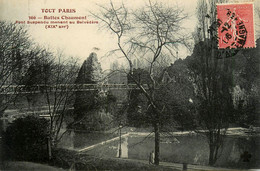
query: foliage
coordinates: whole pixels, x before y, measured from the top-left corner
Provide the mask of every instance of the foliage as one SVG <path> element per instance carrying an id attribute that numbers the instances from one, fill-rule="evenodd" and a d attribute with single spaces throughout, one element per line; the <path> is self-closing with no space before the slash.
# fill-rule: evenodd
<path id="1" fill-rule="evenodd" d="M 28 71 L 25 75 L 22 84 L 29 88 L 34 85 L 43 85 L 46 83 L 50 83 L 51 74 L 52 74 L 51 72 L 53 68 L 52 68 L 53 66 L 52 65 L 53 61 L 47 59 L 52 55 L 48 52 L 44 51 L 41 55 L 45 58 L 36 58 L 35 61 L 32 62 L 28 69 Z"/>
<path id="2" fill-rule="evenodd" d="M 194 99 L 195 99 L 193 91 L 193 85 L 190 79 L 189 75 L 189 71 L 184 59 L 178 59 L 172 65 L 165 69 L 162 75 L 162 78 L 160 78 L 164 84 L 164 85 L 160 87 L 158 91 L 156 91 L 156 98 L 159 104 L 164 105 L 164 110 L 161 116 L 160 120 L 162 127 L 163 131 L 171 131 L 173 127 L 178 127 L 182 130 L 192 130 L 194 127 L 194 107 L 195 103 Z"/>
<path id="3" fill-rule="evenodd" d="M 245 127 L 249 127 L 253 125 L 255 126 L 259 125 L 260 121 L 259 114 L 257 110 L 257 106 L 259 105 L 259 85 L 260 81 L 259 77 L 260 73 L 259 66 L 260 61 L 259 60 L 259 46 L 255 46 L 257 47 L 256 48 L 250 49 L 246 49 L 242 50 L 238 63 L 239 67 L 235 72 L 236 77 L 237 75 L 236 84 L 238 88 L 239 86 L 240 90 L 238 91 L 233 91 L 236 104 L 235 106 L 236 108 L 236 114 L 234 118 L 236 118 L 236 122 L 241 126 Z M 257 45 L 259 45 L 260 43 L 260 39 L 256 40 Z"/>
<path id="4" fill-rule="evenodd" d="M 100 106 L 106 113 L 115 113 L 116 111 L 116 104 L 117 98 L 113 95 L 111 91 L 106 91 L 108 92 L 105 92 L 103 96 L 99 96 L 99 100 Z"/>
<path id="5" fill-rule="evenodd" d="M 102 76 L 101 75 L 101 66 L 99 62 L 95 53 L 91 53 L 89 57 L 85 60 L 80 69 L 77 78 L 75 82 L 77 84 L 97 84 L 100 80 Z M 94 91 L 82 92 L 76 92 L 76 97 L 74 106 L 75 110 L 75 120 L 79 120 L 84 117 L 87 111 L 90 111 L 98 108 L 98 96 L 99 98 L 98 90 L 92 90 Z"/>
<path id="6" fill-rule="evenodd" d="M 146 98 L 140 90 L 132 90 L 128 91 L 128 100 L 127 113 L 127 117 L 128 123 L 130 126 L 141 127 L 151 126 L 152 121 L 151 119 L 151 115 L 147 110 L 148 102 Z M 135 84 L 134 80 L 141 84 L 148 84 L 150 83 L 149 74 L 146 70 L 138 68 L 133 70 L 133 75 L 128 74 L 128 83 L 131 84 Z"/>
<path id="7" fill-rule="evenodd" d="M 96 53 L 91 53 L 87 59 L 88 60 L 85 60 L 80 69 L 78 75 L 77 79 L 76 79 L 75 83 L 80 84 L 94 84 L 99 83 L 100 80 L 101 82 L 102 76 L 102 71 L 100 63 L 99 64 L 98 59 Z"/>
<path id="8" fill-rule="evenodd" d="M 110 92 L 106 92 L 102 90 L 99 90 L 94 87 L 93 86 L 93 90 L 85 92 L 76 92 L 76 97 L 74 105 L 74 116 L 75 124 L 74 124 L 77 128 L 90 130 L 102 130 L 112 127 L 111 123 L 114 117 L 109 113 L 113 111 L 116 99 Z M 84 62 L 81 67 L 79 71 L 78 76 L 75 82 L 77 84 L 97 84 L 101 85 L 102 77 L 102 71 L 101 66 L 95 53 L 91 53 L 89 57 Z"/>
<path id="9" fill-rule="evenodd" d="M 244 49 L 242 52 L 243 55 L 245 59 L 244 67 L 241 70 L 239 74 L 241 75 L 238 75 L 247 81 L 244 82 L 246 83 L 240 86 L 244 87 L 247 90 L 253 90 L 255 91 L 259 85 L 259 77 L 260 73 L 259 66 L 260 61 L 259 57 L 260 53 L 260 46 L 259 48 L 260 42 L 260 38 L 256 40 L 256 48 L 248 49 Z M 241 82 L 240 83 L 241 85 Z"/>
<path id="10" fill-rule="evenodd" d="M 194 125 L 194 113 L 192 112 L 194 104 L 191 104 L 190 100 L 192 100 L 194 95 L 192 83 L 189 79 L 188 69 L 184 60 L 179 59 L 175 61 L 172 65 L 164 69 L 160 77 L 155 80 L 162 83 L 162 85 L 157 87 L 155 94 L 155 101 L 158 106 L 163 109 L 163 110 L 159 118 L 160 125 L 160 129 L 165 132 L 175 130 L 176 126 L 183 130 L 192 129 Z M 127 109 L 128 113 L 128 121 L 131 126 L 144 127 L 151 126 L 152 121 L 151 112 L 148 106 L 149 104 L 147 100 L 140 90 L 130 90 L 129 93 L 129 105 Z M 135 79 L 143 83 L 147 83 L 149 80 L 149 75 L 143 69 L 138 69 L 134 71 Z M 129 82 L 131 82 L 131 78 L 129 78 Z"/>
<path id="11" fill-rule="evenodd" d="M 24 118 L 19 118 L 17 119 L 9 126 L 4 134 L 4 138 L 6 154 L 6 157 L 8 157 L 11 159 L 31 161 L 42 161 L 47 159 L 47 143 L 49 122 L 45 119 L 32 116 L 28 116 Z"/>
<path id="12" fill-rule="evenodd" d="M 151 119 L 150 115 L 147 110 L 147 100 L 140 91 L 141 90 L 133 90 L 129 91 L 129 96 L 127 110 L 127 121 L 129 125 L 129 126 L 140 127 L 144 127 L 151 126 Z"/>

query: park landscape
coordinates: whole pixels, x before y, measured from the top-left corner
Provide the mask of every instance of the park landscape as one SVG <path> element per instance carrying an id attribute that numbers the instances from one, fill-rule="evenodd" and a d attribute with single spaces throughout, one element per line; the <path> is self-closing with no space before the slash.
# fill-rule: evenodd
<path id="1" fill-rule="evenodd" d="M 27 27 L 8 21 L 0 21 L 0 52 L 0 68 L 1 170 L 19 170 L 19 166 L 25 170 L 35 169 L 72 170 L 228 170 L 260 169 L 259 85 L 259 25 L 255 26 L 255 35 L 255 47 L 218 49 L 218 28 L 222 26 L 217 21 L 216 4 L 227 2 L 215 0 L 197 0 L 196 5 L 196 26 L 192 32 L 187 32 L 183 24 L 190 16 L 180 7 L 155 1 L 147 1 L 141 7 L 130 8 L 127 3 L 110 2 L 97 4 L 97 10 L 88 11 L 89 15 L 98 20 L 100 31 L 110 35 L 116 48 L 106 52 L 104 56 L 98 56 L 100 49 L 95 47 L 80 60 L 60 50 L 53 51 L 33 41 Z M 117 58 L 109 63 L 109 69 L 103 69 L 102 58 Z M 259 21 L 260 8 L 255 4 L 255 20 Z M 180 58 L 182 51 L 190 51 L 187 56 Z"/>

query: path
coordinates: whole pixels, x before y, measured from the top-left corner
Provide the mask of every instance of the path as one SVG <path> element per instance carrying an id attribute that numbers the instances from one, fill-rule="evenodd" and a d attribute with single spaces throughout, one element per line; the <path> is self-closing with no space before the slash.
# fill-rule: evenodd
<path id="1" fill-rule="evenodd" d="M 92 145 L 78 150 L 78 152 L 85 152 L 89 150 L 93 149 L 102 145 L 104 145 L 111 142 L 116 141 L 120 139 L 120 137 L 114 137 L 116 138 L 113 138 L 109 140 L 103 141 L 103 142 Z M 127 134 L 123 134 L 121 137 L 122 138 L 130 135 L 128 134 L 130 133 L 125 133 Z"/>
<path id="2" fill-rule="evenodd" d="M 250 132 L 251 133 L 252 133 L 260 135 L 260 127 L 255 127 L 251 129 L 247 128 L 237 127 L 233 127 L 235 128 L 228 128 L 226 132 L 226 135 L 241 136 L 248 136 Z M 208 131 L 206 130 L 197 130 L 197 132 L 194 131 L 181 131 L 169 132 L 168 131 L 169 135 L 175 136 L 184 135 L 192 135 L 198 134 L 198 132 L 203 133 Z M 147 136 L 151 133 L 147 132 L 130 132 L 131 135 L 146 136 Z M 153 136 L 154 134 L 155 133 L 150 134 Z M 221 130 L 224 131 L 224 129 Z"/>
<path id="3" fill-rule="evenodd" d="M 209 171 L 213 170 L 220 171 L 239 171 L 238 169 L 231 169 L 227 168 L 213 167 L 209 166 L 197 165 L 188 164 L 187 166 L 187 170 L 191 170 L 198 171 L 198 170 L 205 171 L 205 170 Z M 182 170 L 183 168 L 183 164 L 178 163 L 164 162 L 160 162 L 160 166 L 168 167 L 174 169 L 178 170 Z M 128 160 L 142 163 L 147 164 L 148 164 L 148 160 L 126 159 L 122 159 L 124 160 Z M 259 171 L 260 169 L 247 169 L 250 171 L 257 171 L 257 170 Z M 243 170 L 239 170 L 241 171 Z"/>

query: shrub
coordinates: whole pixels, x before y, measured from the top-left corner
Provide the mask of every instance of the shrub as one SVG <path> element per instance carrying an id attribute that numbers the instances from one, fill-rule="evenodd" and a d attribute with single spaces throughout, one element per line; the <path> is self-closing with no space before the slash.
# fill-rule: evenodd
<path id="1" fill-rule="evenodd" d="M 48 129 L 49 123 L 46 119 L 33 116 L 26 116 L 28 117 L 16 119 L 11 125 L 7 127 L 6 131 L 4 134 L 4 139 L 5 151 L 7 159 L 23 160 L 30 161 L 43 161 L 47 159 L 47 147 Z"/>

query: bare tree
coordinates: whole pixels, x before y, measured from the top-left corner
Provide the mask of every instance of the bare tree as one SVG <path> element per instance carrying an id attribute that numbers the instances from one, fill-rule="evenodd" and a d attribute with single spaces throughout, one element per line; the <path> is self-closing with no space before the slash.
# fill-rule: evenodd
<path id="1" fill-rule="evenodd" d="M 233 112 L 232 90 L 233 86 L 232 67 L 232 58 L 217 59 L 220 53 L 220 52 L 217 48 L 217 30 L 216 11 L 215 7 L 217 1 L 200 0 L 198 3 L 198 9 L 197 13 L 199 24 L 197 31 L 197 42 L 194 48 L 193 55 L 186 58 L 188 65 L 190 76 L 193 82 L 197 101 L 196 111 L 197 115 L 196 119 L 198 128 L 207 130 L 203 133 L 207 136 L 209 147 L 209 164 L 214 165 L 220 155 L 220 150 L 223 144 L 225 132 L 229 126 Z"/>
<path id="2" fill-rule="evenodd" d="M 69 117 L 70 113 L 69 112 L 71 107 L 73 107 L 74 97 L 75 94 L 73 90 L 73 86 L 78 72 L 79 71 L 79 67 L 76 60 L 72 58 L 68 60 L 65 59 L 64 54 L 58 53 L 57 57 L 55 62 L 51 63 L 50 69 L 51 75 L 50 80 L 46 79 L 44 83 L 45 87 L 43 92 L 47 103 L 48 109 L 48 116 L 50 119 L 50 141 L 52 142 L 51 146 L 56 147 L 62 137 L 67 131 L 67 129 L 61 131 L 64 126 L 66 118 L 68 122 L 74 122 Z M 71 123 L 66 123 L 69 124 Z"/>
<path id="3" fill-rule="evenodd" d="M 57 56 L 53 53 L 46 50 L 41 52 L 39 56 L 30 66 L 24 80 L 24 85 L 25 83 L 27 89 L 30 90 L 35 86 L 39 86 L 41 92 L 36 94 L 33 92 L 26 95 L 29 102 L 30 101 L 35 101 L 39 104 L 35 104 L 31 106 L 37 106 L 42 105 L 45 109 L 47 106 L 47 117 L 50 121 L 49 132 L 49 143 L 50 147 L 56 147 L 62 136 L 67 132 L 67 128 L 63 132 L 63 128 L 65 124 L 65 120 L 69 118 L 68 116 L 70 110 L 73 106 L 74 98 L 74 84 L 79 68 L 75 59 L 67 59 L 62 52 L 58 52 Z M 49 156 L 51 159 L 51 148 L 49 148 Z M 71 120 L 67 122 L 72 122 L 72 118 Z"/>
<path id="4" fill-rule="evenodd" d="M 1 114 L 6 109 L 8 104 L 14 100 L 17 94 L 17 93 L 11 94 L 15 91 L 17 91 L 17 86 L 13 87 L 15 85 L 19 85 L 24 75 L 27 71 L 29 63 L 39 54 L 40 50 L 39 48 L 35 47 L 29 37 L 25 28 L 21 26 L 17 26 L 16 24 L 1 21 L 0 24 L 0 88 L 1 104 L 0 108 Z"/>
<path id="5" fill-rule="evenodd" d="M 164 109 L 164 106 L 160 107 L 156 104 L 155 95 L 156 86 L 159 84 L 156 78 L 156 74 L 158 74 L 155 69 L 155 65 L 164 54 L 170 54 L 174 57 L 174 51 L 178 48 L 178 44 L 182 44 L 186 45 L 187 36 L 181 33 L 182 28 L 181 23 L 187 16 L 183 14 L 183 10 L 177 7 L 167 7 L 160 4 L 149 1 L 147 5 L 135 11 L 129 11 L 123 4 L 116 8 L 111 1 L 110 7 L 106 7 L 100 6 L 101 10 L 98 14 L 92 13 L 93 16 L 102 21 L 104 27 L 114 34 L 116 36 L 118 48 L 112 52 L 117 53 L 121 53 L 128 63 L 129 69 L 129 77 L 139 88 L 146 98 L 148 102 L 147 108 L 152 112 L 150 114 L 153 119 L 151 124 L 153 125 L 155 134 L 155 164 L 159 165 L 160 132 L 160 116 Z M 139 59 L 147 62 L 147 70 L 149 79 L 148 88 L 145 87 L 143 83 L 139 82 L 137 78 L 134 75 L 134 69 L 133 60 L 135 59 Z"/>

